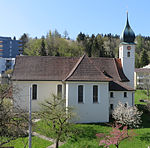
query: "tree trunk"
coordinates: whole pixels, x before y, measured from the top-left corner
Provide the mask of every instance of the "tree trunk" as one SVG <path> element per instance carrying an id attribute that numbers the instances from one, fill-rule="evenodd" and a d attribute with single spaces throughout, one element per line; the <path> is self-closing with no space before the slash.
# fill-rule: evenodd
<path id="1" fill-rule="evenodd" d="M 119 146 L 120 145 L 116 144 L 116 148 L 119 148 Z"/>
<path id="2" fill-rule="evenodd" d="M 56 147 L 54 148 L 58 148 L 59 146 L 59 138 L 57 138 L 56 141 Z"/>

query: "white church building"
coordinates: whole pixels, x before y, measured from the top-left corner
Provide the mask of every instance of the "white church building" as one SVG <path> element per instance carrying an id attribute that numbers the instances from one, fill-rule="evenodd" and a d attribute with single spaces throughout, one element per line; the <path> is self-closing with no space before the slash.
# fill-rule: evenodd
<path id="1" fill-rule="evenodd" d="M 29 106 L 29 98 L 30 94 L 29 89 L 32 85 L 32 111 L 38 111 L 40 107 L 39 102 L 43 101 L 43 100 L 48 98 L 52 94 L 60 94 L 66 98 L 66 106 L 70 106 L 74 107 L 77 114 L 78 118 L 76 122 L 80 123 L 103 122 L 109 122 L 109 118 L 111 111 L 115 108 L 119 101 L 123 103 L 127 103 L 131 106 L 135 105 L 134 104 L 134 63 L 135 45 L 134 41 L 135 39 L 135 35 L 130 26 L 128 20 L 128 15 L 127 20 L 125 28 L 121 36 L 121 42 L 119 48 L 119 58 L 86 57 L 88 56 L 84 55 L 81 57 L 65 57 L 35 56 L 23 56 L 17 57 L 15 65 L 12 79 L 13 83 L 13 87 L 18 90 L 18 93 L 14 92 L 15 105 L 19 105 L 22 109 L 28 110 Z"/>

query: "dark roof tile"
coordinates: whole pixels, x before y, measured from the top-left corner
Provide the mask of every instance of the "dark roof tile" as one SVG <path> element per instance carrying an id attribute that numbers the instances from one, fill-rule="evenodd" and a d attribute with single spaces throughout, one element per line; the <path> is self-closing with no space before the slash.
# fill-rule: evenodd
<path id="1" fill-rule="evenodd" d="M 12 80 L 16 80 L 29 81 L 29 80 L 36 81 L 60 81 L 64 80 L 71 81 L 111 81 L 109 80 L 118 81 L 128 81 L 128 80 L 124 74 L 122 69 L 121 62 L 119 59 L 109 58 L 90 58 L 84 55 L 85 56 L 83 56 L 79 58 L 60 57 L 40 56 L 18 56 L 16 59 L 16 63 L 14 69 Z"/>
<path id="2" fill-rule="evenodd" d="M 128 86 L 123 82 L 116 81 L 113 81 L 109 82 L 109 91 L 134 91 L 134 89 Z"/>

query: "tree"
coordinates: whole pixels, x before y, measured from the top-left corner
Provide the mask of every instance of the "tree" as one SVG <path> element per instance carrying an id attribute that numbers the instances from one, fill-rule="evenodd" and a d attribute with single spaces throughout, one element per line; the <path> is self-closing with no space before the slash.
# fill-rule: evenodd
<path id="1" fill-rule="evenodd" d="M 33 56 L 40 56 L 40 54 L 41 40 L 39 39 L 30 39 L 26 44 L 26 46 L 24 50 L 24 54 L 26 55 Z"/>
<path id="2" fill-rule="evenodd" d="M 64 38 L 66 39 L 69 38 L 68 35 L 68 33 L 66 29 L 63 34 L 64 34 Z"/>
<path id="3" fill-rule="evenodd" d="M 28 119 L 25 113 L 21 110 L 17 108 L 14 108 L 12 102 L 12 97 L 11 93 L 12 91 L 12 87 L 8 85 L 1 84 L 0 87 L 0 147 L 7 143 L 11 142 L 13 140 L 17 139 L 19 137 L 24 137 L 27 133 L 26 131 L 28 127 Z"/>
<path id="4" fill-rule="evenodd" d="M 47 123 L 47 125 L 51 128 L 51 132 L 53 132 L 55 136 L 56 140 L 56 148 L 60 147 L 59 146 L 59 142 L 63 134 L 64 134 L 68 135 L 66 134 L 70 133 L 70 129 L 71 123 L 69 121 L 72 119 L 73 115 L 72 109 L 70 107 L 66 107 L 65 101 L 66 100 L 54 95 L 50 98 L 51 99 L 45 100 L 45 102 L 41 104 L 42 106 L 41 112 L 37 114 Z"/>
<path id="5" fill-rule="evenodd" d="M 40 54 L 42 56 L 46 56 L 47 54 L 46 55 L 45 43 L 45 39 L 43 35 L 41 41 L 42 39 L 41 43 Z"/>
<path id="6" fill-rule="evenodd" d="M 22 40 L 22 43 L 23 51 L 25 47 L 26 49 L 26 45 L 29 40 L 28 34 L 24 33 L 20 38 L 19 40 Z"/>
<path id="7" fill-rule="evenodd" d="M 103 146 L 109 148 L 110 145 L 114 145 L 117 147 L 115 148 L 119 148 L 120 143 L 124 140 L 127 139 L 131 138 L 136 135 L 134 133 L 133 131 L 128 132 L 127 126 L 123 126 L 123 128 L 121 124 L 115 124 L 115 126 L 112 126 L 112 131 L 110 131 L 109 135 L 106 135 L 104 139 L 100 140 L 99 144 L 100 146 L 103 145 L 105 145 Z M 101 138 L 105 135 L 101 133 L 95 135 L 99 138 Z M 122 127 L 122 131 L 121 129 Z"/>
<path id="8" fill-rule="evenodd" d="M 135 106 L 129 106 L 128 103 L 124 104 L 120 102 L 119 102 L 117 106 L 112 113 L 112 117 L 114 118 L 116 122 L 125 126 L 128 126 L 130 128 L 138 128 L 142 121 L 141 122 L 141 118 L 142 112 L 138 111 L 138 108 Z"/>
<path id="9" fill-rule="evenodd" d="M 142 52 L 140 61 L 141 67 L 142 67 L 149 64 L 149 58 L 146 50 L 144 49 Z"/>

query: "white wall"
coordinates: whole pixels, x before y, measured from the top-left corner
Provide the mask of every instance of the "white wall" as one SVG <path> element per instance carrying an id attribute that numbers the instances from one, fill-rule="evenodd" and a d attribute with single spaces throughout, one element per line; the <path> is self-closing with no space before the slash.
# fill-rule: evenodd
<path id="1" fill-rule="evenodd" d="M 92 82 L 94 83 L 86 82 L 81 83 L 83 82 L 78 83 L 72 82 L 66 82 L 66 98 L 68 101 L 66 102 L 66 106 L 72 106 L 77 114 L 77 117 L 75 122 L 80 123 L 100 122 L 108 122 L 109 120 L 109 105 L 108 86 L 108 82 Z M 83 103 L 78 103 L 78 85 L 83 85 L 84 87 L 84 99 Z M 93 103 L 93 85 L 98 85 L 98 103 Z"/>
<path id="2" fill-rule="evenodd" d="M 134 92 L 132 91 L 126 91 L 127 93 L 127 97 L 124 97 L 124 91 L 110 91 L 113 92 L 114 96 L 113 98 L 110 98 L 110 102 L 108 103 L 113 104 L 114 108 L 116 107 L 119 101 L 123 103 L 124 104 L 128 102 L 128 105 L 133 106 L 134 104 Z"/>
<path id="3" fill-rule="evenodd" d="M 120 44 L 119 51 L 119 58 L 121 58 L 122 65 L 124 74 L 125 74 L 128 79 L 130 80 L 129 85 L 130 87 L 134 88 L 134 77 L 135 61 L 135 46 L 133 43 L 132 45 L 128 44 Z M 127 57 L 127 52 L 130 52 L 130 57 Z M 126 48 L 129 46 L 131 46 L 131 49 L 129 50 Z"/>
<path id="4" fill-rule="evenodd" d="M 62 84 L 62 91 L 64 87 L 62 83 L 58 81 L 34 81 L 36 82 L 32 81 L 13 81 L 13 87 L 15 91 L 13 91 L 13 96 L 15 100 L 14 105 L 16 106 L 20 105 L 19 106 L 25 110 L 28 110 L 29 106 L 29 89 L 32 84 L 37 84 L 37 100 L 32 100 L 32 111 L 36 111 L 40 109 L 40 105 L 39 104 L 46 99 L 52 95 L 50 94 L 54 94 L 58 93 L 56 92 L 57 90 L 57 86 L 58 84 Z"/>

